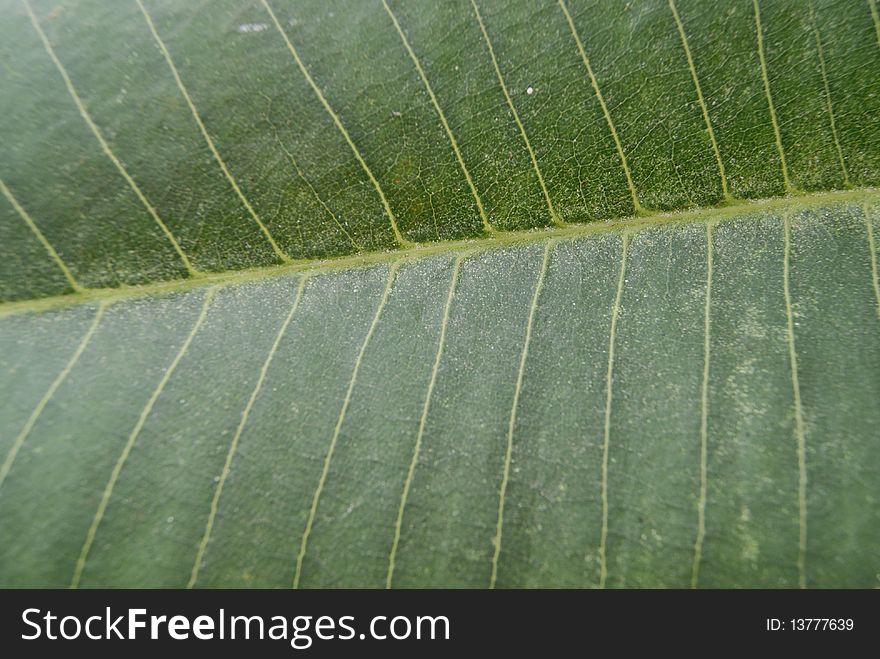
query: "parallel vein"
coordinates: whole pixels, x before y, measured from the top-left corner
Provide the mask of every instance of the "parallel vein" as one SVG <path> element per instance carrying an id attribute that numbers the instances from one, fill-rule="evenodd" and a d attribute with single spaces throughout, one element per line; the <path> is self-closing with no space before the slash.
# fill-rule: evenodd
<path id="1" fill-rule="evenodd" d="M 125 180 L 172 245 L 183 263 L 190 277 L 198 276 L 198 271 L 194 268 L 175 237 L 110 147 L 100 130 L 91 117 L 74 86 L 68 73 L 56 54 L 47 36 L 40 25 L 31 7 L 29 0 L 22 0 L 31 22 L 39 36 L 47 53 L 61 76 L 69 93 L 79 112 L 99 143 L 102 150 L 111 161 Z"/>
<path id="2" fill-rule="evenodd" d="M 187 585 L 188 590 L 193 588 L 197 582 L 202 565 L 205 552 L 210 541 L 224 486 L 231 471 L 231 467 L 244 429 L 255 402 L 261 390 L 268 371 L 283 337 L 297 310 L 309 275 L 301 276 L 291 308 L 278 331 L 268 354 L 262 366 L 254 388 L 242 413 L 241 418 L 229 447 L 221 473 L 211 501 L 209 514 Z"/>
<path id="3" fill-rule="evenodd" d="M 604 428 L 600 491 L 602 506 L 602 517 L 599 548 L 598 552 L 600 573 L 598 587 L 604 589 L 607 577 L 607 561 L 606 552 L 608 529 L 609 508 L 608 495 L 608 475 L 610 444 L 610 431 L 612 404 L 614 361 L 617 323 L 622 295 L 625 281 L 626 263 L 630 238 L 630 234 L 626 231 L 622 237 L 621 263 L 614 302 L 612 308 L 609 336 L 609 343 L 606 379 L 606 396 L 604 418 Z"/>
<path id="4" fill-rule="evenodd" d="M 758 0 L 753 0 L 753 6 L 755 18 L 757 39 L 757 48 L 762 79 L 767 100 L 771 122 L 774 132 L 774 136 L 780 160 L 784 184 L 786 191 L 794 190 L 790 179 L 781 137 L 781 133 L 771 93 L 763 42 L 763 30 L 761 22 Z"/>
<path id="5" fill-rule="evenodd" d="M 388 570 L 386 578 L 386 588 L 391 588 L 396 564 L 396 557 L 400 540 L 405 509 L 412 484 L 416 467 L 420 456 L 421 447 L 434 390 L 445 345 L 446 333 L 452 304 L 457 287 L 460 270 L 464 255 L 459 255 L 455 260 L 449 288 L 441 322 L 437 349 L 421 415 L 414 448 L 401 496 L 395 526 L 394 535 L 390 552 Z"/>
<path id="6" fill-rule="evenodd" d="M 817 50 L 821 76 L 823 82 L 826 105 L 831 130 L 843 176 L 844 185 L 848 187 L 851 185 L 846 164 L 838 134 L 835 116 L 833 108 L 824 55 L 824 51 L 814 12 L 811 6 L 811 19 Z"/>
<path id="7" fill-rule="evenodd" d="M 27 211 L 23 208 L 2 179 L 0 177 L 0 190 L 29 228 L 62 272 L 74 292 L 82 292 L 84 289 L 76 280 L 68 267 L 54 248 L 38 227 Z"/>
<path id="8" fill-rule="evenodd" d="M 206 128 L 182 79 L 166 45 L 159 34 L 152 19 L 141 0 L 136 1 L 148 25 L 150 30 L 170 69 L 178 88 L 183 96 L 202 135 L 214 158 L 228 182 L 269 243 L 277 257 L 283 262 L 290 262 L 290 258 L 278 245 L 272 235 L 240 188 L 237 182 L 231 173 Z"/>
<path id="9" fill-rule="evenodd" d="M 210 287 L 205 294 L 200 313 L 190 332 L 171 363 L 167 368 L 139 417 L 113 469 L 104 490 L 97 510 L 88 531 L 78 559 L 70 585 L 71 590 L 78 588 L 88 557 L 91 547 L 112 495 L 117 481 L 134 445 L 154 406 L 177 367 L 187 351 L 206 318 L 209 307 L 217 291 L 217 287 Z"/>
<path id="10" fill-rule="evenodd" d="M 385 0 L 382 0 L 383 6 L 391 19 L 402 41 L 404 46 L 416 69 L 422 82 L 425 87 L 450 142 L 452 149 L 465 178 L 476 204 L 485 231 L 490 233 L 494 230 L 489 222 L 479 194 L 466 166 L 453 133 L 423 69 L 419 60 L 409 42 L 396 17 Z"/>
<path id="11" fill-rule="evenodd" d="M 389 219 L 392 231 L 398 244 L 402 246 L 412 246 L 411 242 L 404 238 L 398 227 L 396 218 L 378 181 L 371 170 L 339 117 L 331 106 L 304 64 L 267 0 L 261 0 L 274 25 L 281 36 L 307 82 L 351 149 L 354 156 L 373 185 L 379 197 L 383 207 Z"/>
<path id="12" fill-rule="evenodd" d="M 880 45 L 880 15 L 878 12 L 876 4 L 876 0 L 868 0 L 868 2 L 874 25 L 877 36 L 878 47 Z"/>
<path id="13" fill-rule="evenodd" d="M 783 284 L 787 323 L 787 330 L 786 334 L 790 361 L 795 421 L 795 433 L 797 444 L 799 531 L 799 542 L 797 564 L 800 588 L 806 588 L 807 514 L 807 493 L 806 443 L 798 373 L 798 367 L 795 343 L 793 312 L 789 281 L 790 276 L 791 227 L 790 212 L 784 215 L 784 249 Z"/>
<path id="14" fill-rule="evenodd" d="M 512 115 L 519 129 L 522 138 L 528 152 L 546 202 L 552 223 L 562 226 L 564 223 L 554 207 L 537 160 L 536 155 L 532 147 L 524 127 L 510 95 L 495 54 L 494 49 L 475 0 L 470 0 L 487 47 L 497 77 Z"/>
<path id="15" fill-rule="evenodd" d="M 708 456 L 708 424 L 709 402 L 708 390 L 709 386 L 710 366 L 711 299 L 714 251 L 713 238 L 714 223 L 710 222 L 706 226 L 707 256 L 707 267 L 704 309 L 704 355 L 701 388 L 700 449 L 700 482 L 698 504 L 697 503 L 698 520 L 692 568 L 691 587 L 698 587 L 703 544 L 706 530 L 705 515 L 707 500 Z"/>
<path id="16" fill-rule="evenodd" d="M 708 109 L 701 88 L 683 24 L 674 1 L 668 0 L 669 6 L 674 17 L 694 84 L 698 100 L 718 167 L 721 181 L 722 193 L 725 200 L 730 200 L 731 196 L 729 191 L 724 167 L 719 148 L 708 112 Z"/>
<path id="17" fill-rule="evenodd" d="M 108 303 L 102 301 L 98 306 L 92 321 L 69 360 L 53 381 L 31 414 L 20 432 L 15 439 L 0 468 L 0 486 L 1 488 L 19 452 L 37 421 L 48 403 L 72 370 L 89 344 L 100 322 Z"/>
<path id="18" fill-rule="evenodd" d="M 864 203 L 862 207 L 866 225 L 866 229 L 869 249 L 872 275 L 872 283 L 877 303 L 877 312 L 879 318 L 880 316 L 880 283 L 878 275 L 878 268 L 877 249 L 873 233 L 873 229 L 867 203 Z"/>
<path id="19" fill-rule="evenodd" d="M 292 587 L 295 589 L 299 587 L 303 561 L 307 550 L 310 534 L 313 526 L 321 496 L 329 473 L 329 469 L 338 439 L 350 402 L 364 356 L 378 324 L 393 285 L 400 262 L 398 261 L 390 266 L 385 286 L 371 323 L 360 348 L 337 421 L 327 450 L 318 484 L 314 493 L 306 525 L 302 536 L 300 548 L 297 558 Z"/>
<path id="20" fill-rule="evenodd" d="M 499 500 L 495 535 L 493 541 L 494 551 L 491 563 L 491 571 L 489 589 L 495 588 L 497 579 L 498 563 L 501 550 L 506 492 L 509 479 L 515 428 L 519 401 L 523 385 L 525 370 L 535 317 L 548 266 L 550 255 L 556 243 L 550 239 L 545 247 L 541 264 L 530 305 L 523 346 L 519 363 L 516 382 L 509 419 L 502 478 L 499 494 Z"/>
<path id="21" fill-rule="evenodd" d="M 614 124 L 600 89 L 595 75 L 586 53 L 582 40 L 579 36 L 572 17 L 568 10 L 564 0 L 558 0 L 559 5 L 565 17 L 578 49 L 580 55 L 610 131 L 623 169 L 632 199 L 634 210 L 637 214 L 643 213 L 644 209 L 640 203 L 620 138 Z"/>

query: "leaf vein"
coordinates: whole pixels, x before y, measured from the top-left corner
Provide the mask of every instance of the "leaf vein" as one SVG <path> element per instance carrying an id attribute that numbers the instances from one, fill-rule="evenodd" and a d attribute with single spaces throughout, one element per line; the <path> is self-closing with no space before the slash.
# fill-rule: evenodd
<path id="1" fill-rule="evenodd" d="M 794 189 L 791 183 L 782 142 L 780 128 L 771 92 L 764 49 L 763 31 L 758 0 L 753 0 L 753 6 L 755 19 L 757 40 L 757 49 L 762 79 L 768 106 L 770 118 L 773 129 L 776 146 L 779 154 L 785 190 L 789 192 Z"/>
<path id="2" fill-rule="evenodd" d="M 29 0 L 22 0 L 30 20 L 36 31 L 46 51 L 62 78 L 69 93 L 81 116 L 88 126 L 99 143 L 102 150 L 111 161 L 125 180 L 172 245 L 183 263 L 190 277 L 196 277 L 200 274 L 194 267 L 173 234 L 119 159 L 110 147 L 100 130 L 92 118 L 75 88 L 66 69 L 58 57 L 47 36 L 40 25 L 32 9 Z"/>
<path id="3" fill-rule="evenodd" d="M 608 477 L 613 384 L 613 372 L 615 352 L 616 330 L 623 289 L 625 281 L 626 262 L 630 238 L 630 232 L 625 232 L 622 237 L 621 263 L 614 302 L 612 307 L 609 336 L 608 360 L 606 378 L 606 392 L 600 490 L 602 507 L 602 518 L 598 553 L 600 573 L 598 587 L 604 589 L 607 577 L 607 559 L 606 555 L 609 512 L 608 487 Z"/>
<path id="4" fill-rule="evenodd" d="M 0 180 L 0 190 L 39 241 L 62 272 L 67 281 L 74 292 L 81 293 L 84 289 L 77 281 L 68 267 L 52 245 L 44 235 L 30 215 L 21 205 L 1 177 Z"/>
<path id="5" fill-rule="evenodd" d="M 811 5 L 811 19 L 817 50 L 821 76 L 823 82 L 826 105 L 831 130 L 843 176 L 843 182 L 846 187 L 850 186 L 849 176 L 836 125 L 836 121 L 832 103 L 830 88 L 827 74 L 823 47 L 813 8 Z"/>
<path id="6" fill-rule="evenodd" d="M 506 493 L 509 481 L 513 444 L 513 438 L 515 430 L 518 406 L 524 379 L 525 370 L 535 317 L 548 266 L 550 256 L 553 248 L 556 244 L 554 240 L 549 240 L 545 247 L 542 260 L 529 310 L 523 346 L 520 358 L 509 419 L 501 484 L 499 494 L 499 500 L 495 535 L 493 541 L 494 550 L 491 565 L 489 588 L 494 589 L 497 581 L 498 565 L 502 544 L 502 539 Z"/>
<path id="7" fill-rule="evenodd" d="M 395 525 L 394 535 L 390 552 L 388 570 L 386 578 L 386 588 L 391 589 L 396 563 L 396 558 L 402 531 L 402 526 L 404 514 L 420 453 L 432 397 L 438 374 L 444 348 L 447 328 L 452 304 L 458 283 L 461 264 L 466 255 L 459 255 L 455 260 L 449 288 L 441 322 L 437 349 L 419 423 L 415 444 L 403 488 Z"/>
<path id="8" fill-rule="evenodd" d="M 494 230 L 488 219 L 480 197 L 475 185 L 465 164 L 454 135 L 436 96 L 418 59 L 396 17 L 385 0 L 382 0 L 383 6 L 391 19 L 395 28 L 425 87 L 450 142 L 452 149 L 465 178 L 468 186 L 477 206 L 484 230 L 489 234 Z"/>
<path id="9" fill-rule="evenodd" d="M 701 387 L 700 442 L 700 482 L 697 508 L 698 520 L 692 567 L 691 588 L 698 587 L 702 555 L 702 551 L 706 530 L 706 519 L 705 514 L 707 501 L 708 459 L 708 429 L 710 361 L 711 303 L 714 246 L 713 241 L 713 235 L 714 223 L 710 222 L 706 226 L 707 256 L 707 267 L 704 308 L 704 343 L 703 350 L 704 354 Z"/>
<path id="10" fill-rule="evenodd" d="M 330 105 L 323 93 L 309 72 L 279 21 L 267 0 L 260 0 L 276 28 L 307 82 L 347 143 L 360 166 L 368 177 L 377 193 L 390 223 L 392 231 L 398 244 L 405 247 L 413 245 L 401 233 L 398 227 L 397 221 L 381 186 L 345 127 L 340 118 Z"/>
<path id="11" fill-rule="evenodd" d="M 98 326 L 106 308 L 110 303 L 102 301 L 98 306 L 92 321 L 69 360 L 53 381 L 27 420 L 25 424 L 13 443 L 0 469 L 0 486 L 1 488 L 19 452 L 37 421 L 48 403 L 72 370 L 89 344 Z"/>
<path id="12" fill-rule="evenodd" d="M 529 155 L 547 205 L 550 217 L 552 223 L 561 226 L 565 224 L 555 209 L 547 188 L 533 148 L 530 142 L 526 131 L 510 95 L 495 54 L 493 46 L 475 0 L 471 0 L 475 15 L 484 39 L 497 77 L 509 108 L 518 128 Z"/>
<path id="13" fill-rule="evenodd" d="M 392 264 L 389 270 L 384 289 L 370 325 L 358 353 L 353 370 L 324 461 L 318 484 L 314 493 L 297 558 L 292 587 L 297 590 L 300 582 L 303 562 L 308 548 L 308 543 L 322 493 L 328 477 L 331 462 L 340 433 L 353 393 L 359 371 L 369 344 L 378 324 L 392 288 L 401 261 L 397 261 Z"/>
<path id="14" fill-rule="evenodd" d="M 236 180 L 232 175 L 209 133 L 183 81 L 166 45 L 160 35 L 142 0 L 135 0 L 139 7 L 146 21 L 150 31 L 170 69 L 179 90 L 184 98 L 199 129 L 207 145 L 223 174 L 247 211 L 263 233 L 277 257 L 283 262 L 288 262 L 292 259 L 280 248 L 269 230 L 240 188 Z"/>
<path id="15" fill-rule="evenodd" d="M 76 564 L 70 586 L 71 590 L 78 588 L 96 535 L 113 493 L 115 486 L 134 445 L 154 406 L 174 372 L 190 346 L 206 317 L 210 305 L 217 291 L 217 287 L 210 287 L 205 294 L 201 310 L 193 327 L 171 363 L 166 370 L 141 413 L 112 471 L 103 493 L 94 517 L 88 530 Z"/>
<path id="16" fill-rule="evenodd" d="M 868 0 L 868 2 L 877 37 L 878 46 L 880 46 L 880 15 L 878 12 L 876 4 L 876 0 Z"/>
<path id="17" fill-rule="evenodd" d="M 723 162 L 703 94 L 684 27 L 676 6 L 674 0 L 667 0 L 674 18 L 686 57 L 691 76 L 694 84 L 698 100 L 716 161 L 718 166 L 723 198 L 729 201 L 731 197 L 728 186 Z"/>
<path id="18" fill-rule="evenodd" d="M 799 381 L 794 329 L 793 313 L 789 279 L 790 278 L 791 227 L 790 212 L 784 215 L 784 241 L 783 286 L 787 324 L 786 333 L 790 363 L 794 408 L 795 426 L 794 430 L 797 444 L 799 541 L 797 563 L 799 588 L 806 588 L 807 515 L 807 491 L 806 446 L 802 404 Z"/>
<path id="19" fill-rule="evenodd" d="M 870 251 L 870 258 L 872 277 L 872 283 L 877 303 L 877 310 L 878 318 L 880 318 L 880 283 L 878 273 L 877 250 L 874 237 L 872 223 L 869 214 L 867 202 L 863 204 L 862 209 L 865 220 L 869 251 Z"/>
<path id="20" fill-rule="evenodd" d="M 636 214 L 640 214 L 646 212 L 639 200 L 626 157 L 622 145 L 621 140 L 599 87 L 598 82 L 588 58 L 582 40 L 578 34 L 572 17 L 568 10 L 564 0 L 558 0 L 559 5 L 565 17 L 588 75 L 589 79 L 601 108 L 615 145 L 626 179 Z"/>
<path id="21" fill-rule="evenodd" d="M 187 586 L 191 590 L 197 582 L 207 548 L 210 541 L 225 482 L 231 471 L 232 464 L 242 435 L 255 402 L 261 390 L 269 368 L 284 335 L 295 314 L 300 302 L 309 274 L 301 276 L 290 311 L 281 325 L 268 354 L 261 368 L 258 378 L 244 409 L 241 418 L 229 447 L 221 473 L 211 501 L 209 513 L 203 535 L 199 545 Z"/>

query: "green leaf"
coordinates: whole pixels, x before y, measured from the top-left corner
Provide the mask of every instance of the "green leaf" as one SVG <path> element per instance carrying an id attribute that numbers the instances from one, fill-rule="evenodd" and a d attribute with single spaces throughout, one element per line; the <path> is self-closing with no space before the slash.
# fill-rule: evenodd
<path id="1" fill-rule="evenodd" d="M 876 246 L 880 169 L 880 23 L 875 2 L 574 2 L 232 2 L 2 0 L 0 31 L 0 301 L 0 586 L 392 587 L 625 586 L 867 587 L 880 585 L 880 442 L 880 296 Z"/>

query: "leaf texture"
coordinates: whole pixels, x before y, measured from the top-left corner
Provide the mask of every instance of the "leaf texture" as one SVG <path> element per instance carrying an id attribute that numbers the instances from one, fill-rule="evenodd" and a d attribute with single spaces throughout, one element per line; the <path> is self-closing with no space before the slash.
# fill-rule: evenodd
<path id="1" fill-rule="evenodd" d="M 874 1 L 694 0 L 500 2 L 473 0 L 440 3 L 327 1 L 2 0 L 0 32 L 0 424 L 0 585 L 72 587 L 870 587 L 879 585 L 880 506 L 880 288 L 877 267 L 880 25 Z"/>
<path id="2" fill-rule="evenodd" d="M 876 285 L 876 211 L 841 203 L 536 242 L 246 283 L 135 300 L 125 299 L 3 319 L 3 410 L 3 434 L 4 468 L 0 491 L 0 567 L 6 585 L 178 586 L 374 586 L 688 586 L 868 586 L 876 584 L 878 426 L 880 301 Z"/>
<path id="3" fill-rule="evenodd" d="M 414 2 L 214 0 L 210 2 L 71 0 L 4 0 L 0 178 L 3 182 L 0 299 L 13 300 L 270 266 L 288 261 L 378 251 L 421 243 L 684 208 L 704 207 L 795 192 L 871 186 L 878 184 L 878 35 L 873 0 L 808 3 L 792 0 L 710 3 L 692 0 L 502 2 L 461 0 L 430 8 Z"/>

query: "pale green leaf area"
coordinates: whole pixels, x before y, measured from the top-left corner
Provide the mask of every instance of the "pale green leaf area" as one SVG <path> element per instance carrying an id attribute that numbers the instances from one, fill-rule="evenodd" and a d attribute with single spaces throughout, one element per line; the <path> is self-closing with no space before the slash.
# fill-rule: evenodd
<path id="1" fill-rule="evenodd" d="M 0 0 L 0 587 L 880 587 L 880 237 L 880 17 L 875 0 L 400 1 L 302 0 Z"/>
<path id="2" fill-rule="evenodd" d="M 0 488 L 0 575 L 5 586 L 65 586 L 75 577 L 80 586 L 386 586 L 638 586 L 799 586 L 877 586 L 878 576 L 880 445 L 880 309 L 866 215 L 861 204 L 835 203 L 810 208 L 747 213 L 709 223 L 698 221 L 428 257 L 131 300 L 5 317 L 2 321 L 2 453 L 7 455 L 54 375 L 60 372 L 101 311 L 97 327 L 21 444 Z"/>

